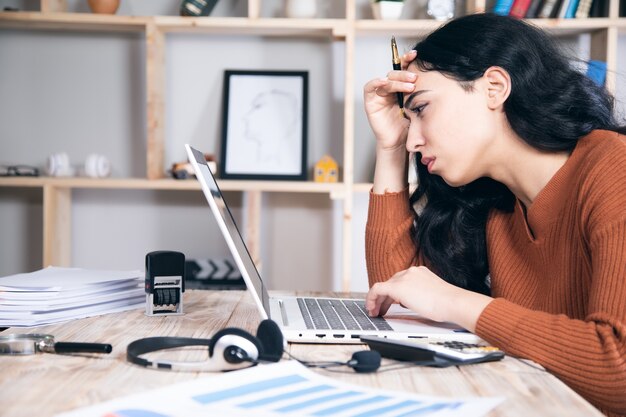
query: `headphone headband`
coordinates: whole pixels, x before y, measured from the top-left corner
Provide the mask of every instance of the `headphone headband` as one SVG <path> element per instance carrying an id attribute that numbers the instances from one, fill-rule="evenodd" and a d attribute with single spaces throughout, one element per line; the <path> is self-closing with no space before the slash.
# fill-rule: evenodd
<path id="1" fill-rule="evenodd" d="M 132 363 L 146 367 L 151 367 L 157 369 L 170 369 L 174 370 L 183 363 L 173 362 L 153 362 L 139 356 L 140 355 L 166 349 L 171 349 L 192 346 L 209 346 L 211 339 L 184 338 L 182 337 L 151 337 L 136 340 L 130 343 L 127 348 L 127 360 Z M 188 364 L 195 364 L 193 362 Z"/>
<path id="2" fill-rule="evenodd" d="M 282 356 L 284 339 L 278 325 L 270 320 L 263 320 L 259 326 L 256 337 L 241 329 L 235 328 L 228 328 L 220 330 L 210 339 L 178 337 L 150 337 L 136 340 L 130 343 L 127 348 L 127 361 L 140 366 L 161 369 L 184 371 L 222 371 L 238 369 L 256 364 L 260 361 L 278 362 Z M 180 362 L 163 360 L 151 361 L 140 356 L 161 350 L 187 347 L 191 346 L 206 346 L 208 358 L 202 361 Z"/>

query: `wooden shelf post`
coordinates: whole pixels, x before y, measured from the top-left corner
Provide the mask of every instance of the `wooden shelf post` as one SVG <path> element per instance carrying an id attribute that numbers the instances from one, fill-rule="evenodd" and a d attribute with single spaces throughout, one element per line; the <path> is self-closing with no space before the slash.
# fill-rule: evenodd
<path id="1" fill-rule="evenodd" d="M 164 174 L 165 108 L 164 100 L 165 80 L 165 33 L 153 22 L 149 22 L 146 26 L 146 70 L 147 104 L 147 179 L 156 179 L 163 178 Z"/>
<path id="2" fill-rule="evenodd" d="M 243 226 L 244 236 L 250 255 L 258 270 L 261 271 L 261 245 L 260 241 L 261 237 L 261 221 L 262 191 L 245 191 L 243 194 L 243 205 L 245 209 L 243 220 Z"/>
<path id="3" fill-rule="evenodd" d="M 591 34 L 590 59 L 606 62 L 607 66 L 607 71 L 605 83 L 605 87 L 611 94 L 615 94 L 616 86 L 617 60 L 617 50 L 618 36 L 619 36 L 617 27 L 612 26 L 605 29 L 596 31 Z"/>
<path id="4" fill-rule="evenodd" d="M 43 187 L 43 267 L 52 266 L 67 267 L 71 266 L 71 251 L 72 243 L 71 239 L 72 235 L 71 230 L 72 221 L 71 206 L 71 188 L 64 188 L 47 185 Z"/>
<path id="5" fill-rule="evenodd" d="M 260 0 L 248 0 L 248 18 L 254 19 L 258 19 L 260 16 Z"/>
<path id="6" fill-rule="evenodd" d="M 40 5 L 40 9 L 42 13 L 50 13 L 67 12 L 67 5 L 66 0 L 41 0 Z"/>
<path id="7" fill-rule="evenodd" d="M 342 291 L 350 291 L 352 275 L 352 224 L 354 197 L 353 191 L 354 175 L 354 134 L 355 101 L 351 98 L 355 97 L 354 76 L 354 52 L 356 45 L 354 24 L 352 22 L 349 26 L 345 39 L 345 84 L 344 97 L 346 97 L 344 108 L 344 144 L 343 179 L 345 190 L 345 197 L 343 201 L 342 254 Z"/>
<path id="8" fill-rule="evenodd" d="M 486 0 L 467 0 L 466 5 L 466 14 L 480 13 L 484 13 L 486 10 Z"/>

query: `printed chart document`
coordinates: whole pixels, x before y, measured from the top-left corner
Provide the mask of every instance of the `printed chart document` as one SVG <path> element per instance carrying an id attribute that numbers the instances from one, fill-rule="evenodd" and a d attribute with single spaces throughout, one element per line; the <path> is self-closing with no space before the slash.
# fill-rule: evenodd
<path id="1" fill-rule="evenodd" d="M 0 326 L 15 327 L 23 327 L 38 326 L 57 322 L 138 308 L 145 306 L 145 296 L 143 286 L 144 274 L 140 271 L 94 270 L 75 268 L 48 267 L 31 273 L 18 274 L 0 278 Z"/>
<path id="2" fill-rule="evenodd" d="M 263 365 L 185 382 L 57 415 L 57 417 L 187 417 L 226 416 L 230 417 L 325 416 L 333 417 L 350 416 L 354 417 L 451 416 L 478 417 L 486 414 L 503 400 L 502 398 L 441 398 L 394 391 L 387 391 L 348 384 L 316 374 L 295 361 L 286 361 L 274 364 Z"/>

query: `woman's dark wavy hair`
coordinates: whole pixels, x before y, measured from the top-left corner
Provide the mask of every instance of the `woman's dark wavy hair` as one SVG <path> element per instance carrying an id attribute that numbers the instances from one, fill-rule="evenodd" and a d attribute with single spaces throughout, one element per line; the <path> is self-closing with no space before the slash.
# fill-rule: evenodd
<path id="1" fill-rule="evenodd" d="M 539 29 L 515 18 L 490 14 L 475 14 L 452 20 L 416 44 L 417 57 L 415 62 L 421 70 L 437 71 L 459 82 L 466 90 L 471 91 L 471 82 L 481 77 L 490 66 L 499 66 L 509 73 L 512 84 L 510 94 L 504 105 L 506 117 L 513 131 L 529 145 L 539 150 L 559 152 L 564 151 L 571 152 L 579 139 L 595 129 L 620 130 L 613 115 L 613 98 L 609 93 L 572 67 L 568 58 L 563 55 L 551 37 Z M 415 239 L 428 265 L 445 280 L 463 288 L 486 294 L 490 292 L 486 277 L 489 272 L 485 233 L 487 217 L 492 209 L 511 211 L 516 198 L 504 185 L 489 178 L 482 178 L 458 188 L 449 186 L 438 176 L 429 174 L 426 167 L 417 163 L 418 187 L 411 196 L 411 203 L 425 200 L 425 206 L 416 219 Z"/>

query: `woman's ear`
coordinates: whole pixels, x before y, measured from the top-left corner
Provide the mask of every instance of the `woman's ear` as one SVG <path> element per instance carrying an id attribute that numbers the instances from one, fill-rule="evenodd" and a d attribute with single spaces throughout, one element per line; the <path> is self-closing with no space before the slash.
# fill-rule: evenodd
<path id="1" fill-rule="evenodd" d="M 488 98 L 487 102 L 490 109 L 494 110 L 502 106 L 510 94 L 511 88 L 511 79 L 509 74 L 507 71 L 500 67 L 493 66 L 488 68 L 483 75 L 486 85 Z"/>

